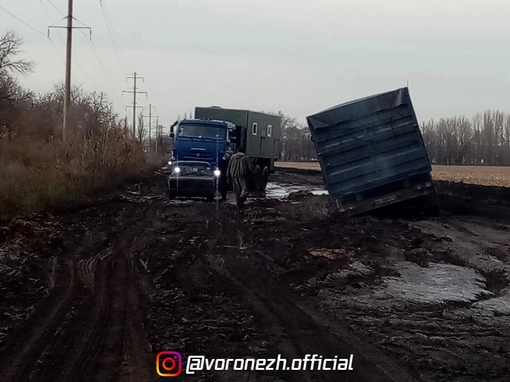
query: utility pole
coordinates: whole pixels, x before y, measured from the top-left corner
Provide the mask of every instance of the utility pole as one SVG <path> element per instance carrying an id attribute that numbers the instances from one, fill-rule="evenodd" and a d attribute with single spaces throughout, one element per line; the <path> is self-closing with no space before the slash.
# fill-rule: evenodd
<path id="1" fill-rule="evenodd" d="M 160 119 L 156 118 L 156 138 L 155 151 L 157 155 L 158 153 L 158 147 L 159 135 L 160 129 L 159 120 Z"/>
<path id="2" fill-rule="evenodd" d="M 131 106 L 126 106 L 129 107 L 133 107 L 133 135 L 135 138 L 136 134 L 136 120 L 137 98 L 137 93 L 144 93 L 148 98 L 148 93 L 146 92 L 141 92 L 137 90 L 137 79 L 142 79 L 143 82 L 145 78 L 137 76 L 137 75 L 136 71 L 132 77 L 127 77 L 126 80 L 128 79 L 132 79 L 134 80 L 134 84 L 133 91 L 123 91 L 123 93 L 132 93 L 133 95 L 133 105 Z"/>
<path id="3" fill-rule="evenodd" d="M 152 122 L 152 118 L 156 117 L 157 119 L 157 116 L 153 116 L 152 114 L 152 110 L 153 108 L 156 109 L 155 107 L 152 107 L 152 104 L 149 104 L 149 115 L 147 116 L 142 116 L 144 117 L 148 117 L 149 119 L 149 125 L 148 140 L 149 138 L 148 145 L 148 151 L 150 154 L 151 148 L 151 142 L 152 132 L 151 128 Z"/>
<path id="4" fill-rule="evenodd" d="M 73 0 L 69 0 L 68 3 L 67 31 L 67 46 L 66 65 L 65 88 L 64 110 L 63 131 L 63 141 L 65 142 L 67 138 L 67 133 L 69 121 L 70 114 L 71 100 L 71 71 L 72 49 L 72 32 L 73 28 L 72 24 L 73 20 Z"/>
<path id="5" fill-rule="evenodd" d="M 71 86 L 72 46 L 72 33 L 73 29 L 87 29 L 91 32 L 91 27 L 73 27 L 73 0 L 68 0 L 68 8 L 67 25 L 66 27 L 60 26 L 48 26 L 48 39 L 49 37 L 51 28 L 63 28 L 67 29 L 66 63 L 65 78 L 64 110 L 62 134 L 63 142 L 66 142 L 69 128 L 71 105 Z"/>

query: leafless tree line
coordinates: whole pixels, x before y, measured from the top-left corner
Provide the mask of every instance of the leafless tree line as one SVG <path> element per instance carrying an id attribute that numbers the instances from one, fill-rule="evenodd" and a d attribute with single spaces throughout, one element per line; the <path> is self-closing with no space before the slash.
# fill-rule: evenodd
<path id="1" fill-rule="evenodd" d="M 510 115 L 499 111 L 488 110 L 482 113 L 478 113 L 471 119 L 464 116 L 424 122 L 421 127 L 425 144 L 433 164 L 460 165 L 483 165 L 506 166 L 510 165 Z"/>
<path id="2" fill-rule="evenodd" d="M 420 125 L 425 145 L 432 163 L 450 165 L 479 165 L 510 166 L 510 115 L 499 111 L 488 110 L 477 114 L 471 119 L 464 116 L 442 119 L 437 121 L 431 120 Z M 281 143 L 282 155 L 282 161 L 305 161 L 316 160 L 316 152 L 307 126 L 298 122 L 293 118 L 286 116 L 280 112 L 282 119 L 283 135 Z"/>
<path id="3" fill-rule="evenodd" d="M 20 135 L 31 136 L 35 141 L 39 138 L 45 140 L 50 139 L 61 134 L 62 113 L 64 98 L 64 88 L 62 84 L 56 85 L 53 91 L 43 94 L 37 94 L 22 87 L 15 76 L 29 74 L 33 68 L 33 63 L 16 57 L 20 52 L 22 41 L 14 32 L 8 32 L 0 37 L 0 139 L 11 140 Z M 120 124 L 111 104 L 104 93 L 92 92 L 85 92 L 79 87 L 74 87 L 71 94 L 72 104 L 72 113 L 71 126 L 86 136 L 90 136 L 106 128 L 119 128 Z"/>
<path id="4" fill-rule="evenodd" d="M 317 160 L 316 151 L 307 126 L 295 120 L 297 119 L 284 115 L 281 111 L 277 113 L 282 117 L 282 135 L 280 147 L 281 149 L 281 161 L 308 161 Z"/>

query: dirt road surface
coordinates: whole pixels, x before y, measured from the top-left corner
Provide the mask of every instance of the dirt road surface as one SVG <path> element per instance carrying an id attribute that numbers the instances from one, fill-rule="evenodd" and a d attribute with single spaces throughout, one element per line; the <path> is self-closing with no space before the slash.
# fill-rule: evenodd
<path id="1" fill-rule="evenodd" d="M 184 362 L 182 374 L 174 380 L 191 381 L 510 381 L 510 215 L 506 204 L 480 190 L 441 184 L 445 214 L 434 219 L 397 213 L 351 219 L 346 222 L 336 219 L 329 197 L 321 191 L 322 181 L 315 172 L 282 170 L 273 176 L 266 199 L 251 199 L 241 212 L 230 201 L 224 204 L 190 200 L 166 200 L 164 176 L 160 174 L 138 187 L 103 200 L 95 206 L 57 216 L 43 215 L 0 223 L 0 381 L 150 381 L 165 380 L 156 373 L 156 355 L 163 350 L 181 352 Z M 314 353 L 325 358 L 353 358 L 352 371 L 282 370 L 254 371 L 201 371 L 186 375 L 187 356 L 202 355 L 209 359 L 250 357 L 298 359 Z"/>

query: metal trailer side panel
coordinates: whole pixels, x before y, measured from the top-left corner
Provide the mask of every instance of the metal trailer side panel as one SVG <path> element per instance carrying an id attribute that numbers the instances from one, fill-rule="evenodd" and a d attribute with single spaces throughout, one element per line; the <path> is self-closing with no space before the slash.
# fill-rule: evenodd
<path id="1" fill-rule="evenodd" d="M 247 154 L 256 157 L 268 159 L 279 159 L 279 151 L 280 150 L 275 150 L 275 145 L 278 146 L 281 135 L 281 117 L 262 113 L 249 111 L 248 114 L 247 138 L 246 142 L 247 150 Z M 276 158 L 275 153 L 278 155 Z"/>
<path id="2" fill-rule="evenodd" d="M 307 121 L 318 156 L 324 179 L 330 195 L 339 197 L 369 190 L 416 175 L 431 173 L 431 167 L 407 87 L 397 90 L 368 97 L 343 104 L 308 117 Z"/>

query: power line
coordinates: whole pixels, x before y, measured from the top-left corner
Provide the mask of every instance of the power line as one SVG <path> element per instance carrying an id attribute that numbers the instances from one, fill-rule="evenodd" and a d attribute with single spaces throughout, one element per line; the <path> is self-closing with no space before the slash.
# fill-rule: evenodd
<path id="1" fill-rule="evenodd" d="M 122 102 L 119 98 L 112 84 L 106 71 L 105 67 L 102 62 L 99 56 L 99 54 L 94 43 L 92 39 L 90 41 L 91 47 L 92 47 L 95 54 L 101 67 L 107 81 L 115 97 L 120 104 Z"/>
<path id="2" fill-rule="evenodd" d="M 105 66 L 102 61 L 100 57 L 91 35 L 87 36 L 82 30 L 81 33 L 85 35 L 89 44 L 89 46 L 96 57 L 100 65 L 103 72 L 116 100 L 120 103 L 122 102 L 119 98 L 112 84 L 106 71 Z M 83 25 L 87 25 L 74 17 L 73 18 L 74 20 Z M 120 70 L 123 70 L 122 66 Z"/>
<path id="3" fill-rule="evenodd" d="M 123 71 L 126 75 L 127 71 L 122 63 L 122 61 L 120 58 L 119 54 L 120 52 L 113 28 L 113 24 L 109 15 L 106 5 L 103 0 L 99 0 L 105 21 L 109 34 L 112 44 L 114 48 L 117 59 L 122 71 Z"/>
<path id="4" fill-rule="evenodd" d="M 90 83 L 92 87 L 99 91 L 101 91 L 100 90 L 90 78 L 86 73 L 77 60 L 73 58 L 73 61 L 77 66 L 84 76 Z M 39 0 L 47 15 L 50 22 L 51 22 L 52 17 L 48 11 L 42 0 Z M 57 52 L 61 58 L 63 60 L 62 56 L 56 47 L 56 46 L 48 34 L 48 38 L 53 46 L 57 51 Z M 61 35 L 58 32 L 58 36 L 64 45 L 65 43 Z M 53 24 L 51 25 L 53 26 L 57 24 L 64 19 L 66 18 L 64 16 L 64 18 Z M 74 76 L 75 75 L 72 75 L 73 81 L 76 80 Z"/>
<path id="5" fill-rule="evenodd" d="M 61 59 L 64 64 L 65 64 L 65 61 L 63 56 L 60 52 L 57 47 L 51 39 L 49 36 L 48 39 L 51 43 L 57 53 Z"/>
<path id="6" fill-rule="evenodd" d="M 52 18 L 49 12 L 44 4 L 42 0 L 39 0 L 39 1 L 43 7 L 45 12 L 47 15 L 50 21 Z"/>
<path id="7" fill-rule="evenodd" d="M 74 58 L 73 57 L 73 61 L 77 66 L 78 68 L 82 73 L 85 77 L 96 90 L 101 91 L 101 89 L 96 85 L 95 84 L 86 73 L 84 69 L 81 66 L 79 62 L 79 61 Z"/>
<path id="8" fill-rule="evenodd" d="M 116 98 L 119 103 L 121 103 L 121 101 L 116 93 L 114 88 L 111 83 L 105 71 L 104 66 L 93 43 L 91 35 L 87 36 L 83 30 L 81 30 L 85 28 L 80 27 L 76 27 L 81 33 L 85 35 L 89 44 L 89 47 L 91 47 L 94 54 L 99 62 L 103 72 L 109 85 L 114 97 Z M 73 63 L 77 65 L 78 68 L 89 82 L 97 91 L 101 92 L 101 90 L 91 79 L 87 74 L 80 64 L 79 61 L 73 58 Z M 85 24 L 73 16 L 72 19 L 83 25 Z M 58 34 L 60 39 L 64 42 L 62 36 Z M 86 30 L 91 28 L 85 27 Z"/>
<path id="9" fill-rule="evenodd" d="M 20 22 L 36 32 L 46 37 L 46 35 L 42 32 L 38 30 L 18 17 L 0 5 L 0 9 L 1 9 L 16 19 Z"/>
<path id="10" fill-rule="evenodd" d="M 48 1 L 52 6 L 55 10 L 63 16 L 65 16 L 65 14 L 51 1 L 53 0 L 48 0 Z"/>
<path id="11" fill-rule="evenodd" d="M 92 38 L 85 35 L 87 38 L 88 43 L 89 41 L 89 45 L 97 59 L 108 83 L 112 91 L 114 96 L 120 104 L 122 102 L 117 95 L 113 86 L 105 69 L 105 67 L 100 57 Z M 83 30 L 82 33 L 84 34 Z"/>
<path id="12" fill-rule="evenodd" d="M 118 42 L 114 29 L 113 25 L 108 9 L 104 0 L 100 0 L 100 4 L 102 8 L 105 19 L 107 24 L 107 28 L 109 24 L 109 32 L 111 32 L 111 37 L 114 48 L 115 49 L 118 61 L 122 69 L 125 70 L 126 75 L 127 71 L 123 65 L 123 62 L 119 56 L 120 55 L 122 55 L 120 51 Z"/>
<path id="13" fill-rule="evenodd" d="M 25 25 L 29 27 L 38 33 L 42 34 L 43 35 L 48 39 L 59 56 L 64 63 L 65 63 L 65 61 L 62 55 L 54 43 L 49 36 L 36 29 L 13 14 L 4 8 L 5 7 L 0 6 L 0 8 Z M 49 17 L 49 15 L 47 9 L 44 5 L 41 0 L 40 0 L 45 10 Z"/>
<path id="14" fill-rule="evenodd" d="M 0 5 L 0 9 L 4 10 L 7 13 L 22 23 L 38 33 L 41 34 L 47 38 L 50 42 L 60 58 L 63 62 L 65 65 L 65 61 L 62 55 L 54 43 L 49 36 L 36 29 L 13 14 Z M 49 14 L 46 8 L 42 2 L 41 0 L 41 3 L 43 6 L 47 14 L 49 15 Z"/>

